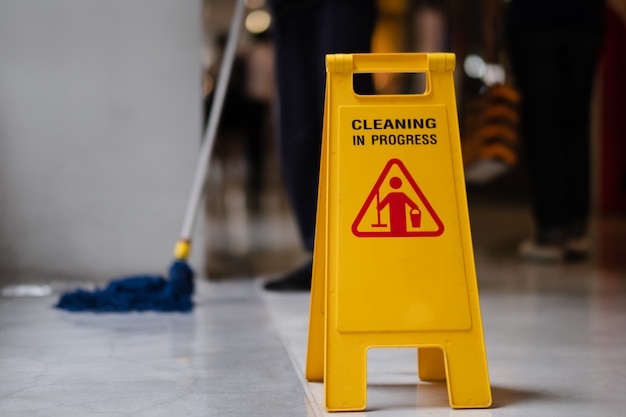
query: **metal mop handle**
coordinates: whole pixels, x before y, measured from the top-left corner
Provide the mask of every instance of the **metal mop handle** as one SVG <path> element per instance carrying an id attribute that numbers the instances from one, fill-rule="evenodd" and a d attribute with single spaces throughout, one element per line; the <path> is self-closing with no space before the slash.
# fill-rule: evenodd
<path id="1" fill-rule="evenodd" d="M 203 192 L 204 184 L 208 169 L 208 165 L 215 140 L 216 134 L 234 59 L 237 45 L 243 22 L 244 6 L 244 0 L 237 0 L 230 28 L 226 47 L 220 68 L 213 101 L 205 131 L 204 139 L 202 143 L 186 211 L 180 234 L 180 238 L 175 247 L 174 252 L 176 259 L 185 260 L 189 256 L 192 232 L 194 227 Z"/>

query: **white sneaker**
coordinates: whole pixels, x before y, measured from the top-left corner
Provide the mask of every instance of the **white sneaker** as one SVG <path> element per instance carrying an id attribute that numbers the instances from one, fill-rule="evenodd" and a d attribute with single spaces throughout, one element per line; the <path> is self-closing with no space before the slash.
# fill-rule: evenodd
<path id="1" fill-rule="evenodd" d="M 553 244 L 555 245 L 539 244 L 532 238 L 522 242 L 518 248 L 518 254 L 520 258 L 527 261 L 549 263 L 554 263 L 563 261 L 565 254 L 564 246 Z"/>

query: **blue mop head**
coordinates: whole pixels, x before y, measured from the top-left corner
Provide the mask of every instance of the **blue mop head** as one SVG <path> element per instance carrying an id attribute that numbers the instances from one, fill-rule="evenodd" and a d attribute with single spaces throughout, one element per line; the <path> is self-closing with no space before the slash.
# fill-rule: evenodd
<path id="1" fill-rule="evenodd" d="M 190 312 L 194 306 L 191 297 L 194 290 L 193 278 L 195 273 L 185 261 L 177 260 L 169 268 L 169 281 L 162 276 L 144 275 L 117 279 L 111 282 L 103 289 L 97 289 L 92 292 L 78 289 L 73 292 L 63 294 L 55 307 L 74 312 L 126 312 L 135 311 Z"/>

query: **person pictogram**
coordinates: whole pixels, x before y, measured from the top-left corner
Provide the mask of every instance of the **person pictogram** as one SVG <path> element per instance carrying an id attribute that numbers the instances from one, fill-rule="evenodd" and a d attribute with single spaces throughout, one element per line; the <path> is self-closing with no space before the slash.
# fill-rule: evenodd
<path id="1" fill-rule="evenodd" d="M 352 225 L 352 232 L 355 236 L 367 238 L 398 237 L 433 237 L 440 236 L 444 230 L 444 224 L 402 161 L 395 158 L 388 161 L 361 207 Z"/>
<path id="2" fill-rule="evenodd" d="M 379 212 L 387 206 L 389 207 L 389 224 L 391 235 L 396 236 L 406 236 L 408 230 L 407 225 L 407 205 L 410 209 L 411 227 L 419 227 L 421 211 L 418 205 L 402 191 L 391 191 L 376 205 Z M 388 183 L 395 190 L 401 189 L 402 184 L 402 180 L 398 177 L 393 176 Z"/>

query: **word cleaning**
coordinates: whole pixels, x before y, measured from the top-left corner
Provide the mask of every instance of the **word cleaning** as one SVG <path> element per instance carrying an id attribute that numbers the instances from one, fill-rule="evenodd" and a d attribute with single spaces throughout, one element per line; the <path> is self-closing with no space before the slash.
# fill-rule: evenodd
<path id="1" fill-rule="evenodd" d="M 435 118 L 402 118 L 400 119 L 352 119 L 351 126 L 355 133 L 353 136 L 353 145 L 365 145 L 367 135 L 371 145 L 431 145 L 437 143 L 437 137 L 436 133 L 423 133 L 424 130 L 431 131 L 437 127 L 437 123 Z"/>

